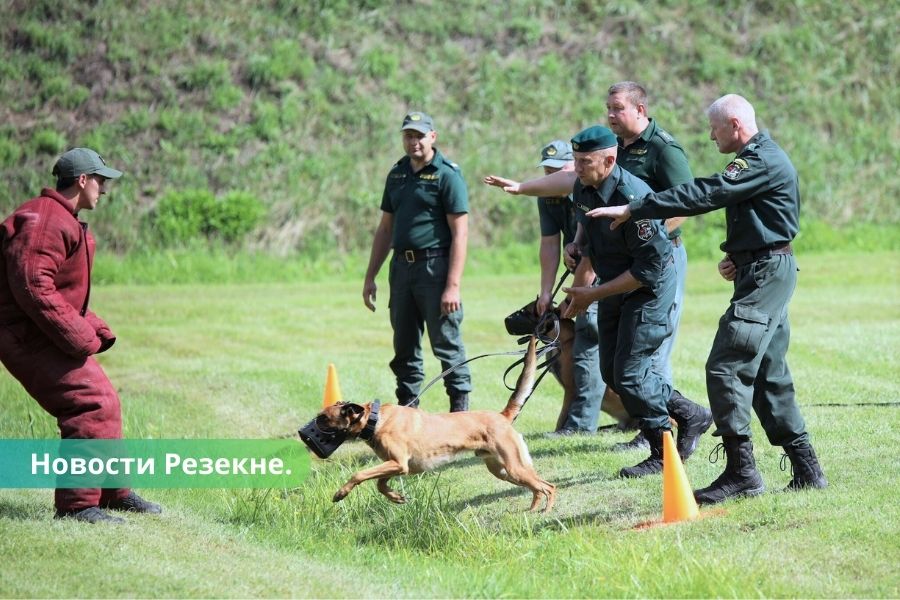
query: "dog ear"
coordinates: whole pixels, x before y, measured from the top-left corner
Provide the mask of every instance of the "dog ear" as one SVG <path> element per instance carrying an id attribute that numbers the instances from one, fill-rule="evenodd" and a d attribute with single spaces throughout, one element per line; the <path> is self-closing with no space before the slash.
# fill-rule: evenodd
<path id="1" fill-rule="evenodd" d="M 341 406 L 341 415 L 347 418 L 351 418 L 361 415 L 365 410 L 363 406 L 357 404 L 351 403 L 347 403 Z"/>

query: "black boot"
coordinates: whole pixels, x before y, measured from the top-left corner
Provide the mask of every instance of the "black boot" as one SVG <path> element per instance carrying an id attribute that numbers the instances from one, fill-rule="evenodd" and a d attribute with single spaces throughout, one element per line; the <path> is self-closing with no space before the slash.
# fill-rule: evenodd
<path id="1" fill-rule="evenodd" d="M 115 516 L 110 515 L 98 507 L 95 506 L 79 510 L 65 511 L 56 510 L 55 518 L 60 519 L 72 519 L 78 521 L 86 522 L 92 524 L 103 523 L 118 524 L 122 524 L 126 522 L 125 520 Z"/>
<path id="2" fill-rule="evenodd" d="M 627 442 L 622 442 L 614 444 L 611 449 L 614 452 L 622 452 L 634 450 L 645 450 L 650 448 L 649 443 L 641 430 L 633 439 Z"/>
<path id="3" fill-rule="evenodd" d="M 782 459 L 782 471 L 786 468 L 784 458 L 789 458 L 791 466 L 792 478 L 784 491 L 792 491 L 807 488 L 826 488 L 828 483 L 817 459 L 814 449 L 808 443 L 801 447 L 783 446 L 785 453 Z"/>
<path id="4" fill-rule="evenodd" d="M 663 467 L 663 447 L 662 435 L 665 429 L 660 428 L 658 429 L 642 429 L 643 434 L 649 444 L 650 450 L 650 456 L 643 461 L 632 467 L 620 469 L 619 476 L 626 478 L 636 478 L 661 472 Z"/>
<path id="5" fill-rule="evenodd" d="M 416 397 L 404 397 L 402 398 L 398 398 L 398 405 L 413 408 L 419 408 L 419 399 Z"/>
<path id="6" fill-rule="evenodd" d="M 160 514 L 162 511 L 160 505 L 146 500 L 141 497 L 132 491 L 124 498 L 111 501 L 103 505 L 102 508 L 124 511 L 153 514 Z"/>
<path id="7" fill-rule="evenodd" d="M 701 406 L 689 400 L 676 390 L 673 390 L 667 405 L 668 414 L 677 422 L 678 432 L 676 446 L 682 461 L 686 461 L 697 448 L 700 436 L 709 429 L 713 421 L 712 413 L 709 409 Z"/>
<path id="8" fill-rule="evenodd" d="M 468 411 L 469 405 L 468 394 L 464 392 L 457 392 L 450 395 L 450 412 L 461 412 Z"/>
<path id="9" fill-rule="evenodd" d="M 748 436 L 723 436 L 723 442 L 714 449 L 710 462 L 717 462 L 719 454 L 719 449 L 724 447 L 727 463 L 724 471 L 710 486 L 694 491 L 695 500 L 700 504 L 714 504 L 732 497 L 753 496 L 763 493 L 765 489 L 763 481 L 755 465 L 752 442 Z"/>

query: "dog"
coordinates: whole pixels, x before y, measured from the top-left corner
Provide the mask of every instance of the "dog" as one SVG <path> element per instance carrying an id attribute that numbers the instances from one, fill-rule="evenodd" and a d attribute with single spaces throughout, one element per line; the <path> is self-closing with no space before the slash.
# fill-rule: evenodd
<path id="1" fill-rule="evenodd" d="M 538 476 L 523 438 L 511 425 L 534 387 L 536 364 L 536 340 L 533 336 L 529 343 L 522 372 L 505 408 L 501 412 L 479 411 L 432 414 L 413 408 L 389 404 L 381 406 L 374 429 L 364 436 L 368 444 L 383 463 L 377 466 L 357 472 L 333 496 L 333 502 L 340 502 L 358 485 L 366 480 L 377 479 L 377 490 L 393 503 L 406 503 L 406 498 L 389 487 L 389 480 L 393 477 L 430 471 L 468 451 L 483 459 L 488 470 L 497 478 L 532 490 L 533 498 L 529 511 L 535 511 L 545 498 L 545 513 L 551 510 L 555 501 L 556 487 Z M 324 409 L 316 418 L 317 425 L 323 430 L 346 432 L 347 437 L 360 437 L 366 429 L 372 415 L 374 404 L 337 403 Z"/>

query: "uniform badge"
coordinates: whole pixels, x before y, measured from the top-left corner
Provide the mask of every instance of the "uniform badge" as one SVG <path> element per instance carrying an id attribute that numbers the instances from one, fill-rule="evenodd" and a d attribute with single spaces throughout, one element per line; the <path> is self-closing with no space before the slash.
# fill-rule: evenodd
<path id="1" fill-rule="evenodd" d="M 545 155 L 549 157 L 556 156 L 557 152 L 556 148 L 552 147 L 547 148 L 545 152 Z"/>
<path id="2" fill-rule="evenodd" d="M 572 142 L 572 146 L 575 151 L 579 151 L 580 149 L 580 145 L 576 142 Z"/>
<path id="3" fill-rule="evenodd" d="M 413 121 L 417 121 L 421 120 L 421 115 L 417 114 L 411 114 L 410 116 L 410 120 Z"/>
<path id="4" fill-rule="evenodd" d="M 647 154 L 648 149 L 644 148 L 636 148 L 629 150 L 629 154 L 636 155 L 643 155 Z"/>
<path id="5" fill-rule="evenodd" d="M 643 241 L 647 241 L 653 237 L 654 233 L 653 227 L 651 221 L 647 219 L 636 221 L 637 232 L 638 238 Z"/>
<path id="6" fill-rule="evenodd" d="M 587 212 L 592 209 L 586 205 L 577 202 L 576 207 L 583 212 Z"/>
<path id="7" fill-rule="evenodd" d="M 730 180 L 735 180 L 739 178 L 742 172 L 749 169 L 749 164 L 743 159 L 737 158 L 728 164 L 723 172 L 724 177 Z"/>

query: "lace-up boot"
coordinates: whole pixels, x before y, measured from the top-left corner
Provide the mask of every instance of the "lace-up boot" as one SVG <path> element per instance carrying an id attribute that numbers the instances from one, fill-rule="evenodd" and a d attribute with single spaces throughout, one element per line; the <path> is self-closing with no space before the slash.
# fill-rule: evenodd
<path id="1" fill-rule="evenodd" d="M 102 508 L 107 508 L 116 510 L 141 513 L 158 514 L 162 512 L 160 505 L 143 499 L 132 490 L 125 498 L 113 500 L 105 504 Z"/>
<path id="2" fill-rule="evenodd" d="M 704 488 L 694 491 L 695 500 L 700 504 L 715 504 L 732 497 L 753 496 L 763 493 L 765 488 L 762 478 L 756 468 L 751 439 L 746 436 L 723 436 L 723 442 L 717 446 L 710 455 L 710 462 L 715 463 L 719 457 L 720 450 L 724 449 L 727 462 L 724 472 L 710 485 Z"/>
<path id="3" fill-rule="evenodd" d="M 636 478 L 661 472 L 663 465 L 662 433 L 665 429 L 660 428 L 658 429 L 642 429 L 642 432 L 648 443 L 650 448 L 650 456 L 641 462 L 634 466 L 621 469 L 618 476 L 625 478 Z"/>
<path id="4" fill-rule="evenodd" d="M 783 446 L 785 453 L 782 458 L 781 466 L 782 470 L 786 470 L 786 459 L 790 460 L 792 478 L 784 491 L 793 491 L 808 488 L 815 488 L 819 489 L 827 487 L 828 483 L 820 466 L 814 449 L 808 443 L 801 447 Z"/>
<path id="5" fill-rule="evenodd" d="M 125 520 L 119 517 L 113 516 L 98 507 L 94 506 L 79 510 L 65 511 L 57 511 L 55 515 L 56 519 L 72 519 L 78 521 L 86 522 L 92 524 L 102 523 L 119 524 L 125 523 Z"/>
<path id="6" fill-rule="evenodd" d="M 627 442 L 622 442 L 615 444 L 611 448 L 613 452 L 622 452 L 634 450 L 645 450 L 650 448 L 650 444 L 641 430 L 633 439 Z"/>
<path id="7" fill-rule="evenodd" d="M 676 421 L 678 428 L 676 447 L 682 461 L 686 461 L 697 448 L 701 435 L 709 429 L 713 421 L 712 413 L 709 409 L 699 405 L 686 398 L 678 390 L 673 390 L 667 405 L 668 414 Z"/>

